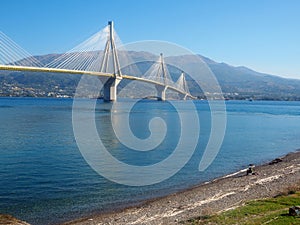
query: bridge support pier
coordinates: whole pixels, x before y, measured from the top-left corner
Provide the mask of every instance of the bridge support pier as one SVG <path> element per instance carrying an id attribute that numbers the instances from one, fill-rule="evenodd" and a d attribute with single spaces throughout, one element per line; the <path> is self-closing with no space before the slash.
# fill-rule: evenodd
<path id="1" fill-rule="evenodd" d="M 187 98 L 187 94 L 178 93 L 180 100 L 186 100 Z"/>
<path id="2" fill-rule="evenodd" d="M 105 102 L 116 101 L 117 99 L 117 87 L 120 82 L 122 79 L 122 77 L 112 77 L 106 80 L 100 79 L 103 82 L 105 82 L 103 88 L 103 99 Z"/>
<path id="3" fill-rule="evenodd" d="M 165 101 L 166 99 L 166 94 L 167 86 L 155 85 L 155 87 L 157 91 L 158 100 L 161 101 Z"/>

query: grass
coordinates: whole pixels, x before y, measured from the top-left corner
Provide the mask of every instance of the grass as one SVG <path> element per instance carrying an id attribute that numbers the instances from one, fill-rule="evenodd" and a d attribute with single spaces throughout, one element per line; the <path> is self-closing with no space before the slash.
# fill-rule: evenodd
<path id="1" fill-rule="evenodd" d="M 215 215 L 203 216 L 189 220 L 183 224 L 189 225 L 220 224 L 229 225 L 227 224 L 250 225 L 259 225 L 263 224 L 274 225 L 289 225 L 300 224 L 300 217 L 294 217 L 288 215 L 289 208 L 295 205 L 300 205 L 300 192 L 292 191 L 285 195 L 280 195 L 276 197 L 267 199 L 251 201 L 242 206 L 235 209 L 231 210 Z"/>

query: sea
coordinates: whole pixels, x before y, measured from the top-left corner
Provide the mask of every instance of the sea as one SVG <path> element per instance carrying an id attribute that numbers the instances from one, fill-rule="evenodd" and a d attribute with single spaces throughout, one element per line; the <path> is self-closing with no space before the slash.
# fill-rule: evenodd
<path id="1" fill-rule="evenodd" d="M 174 104 L 180 105 L 183 116 L 190 114 L 189 110 L 196 110 L 199 120 L 199 126 L 198 137 L 188 137 L 197 141 L 191 152 L 186 145 L 182 155 L 185 151 L 190 155 L 180 169 L 164 179 L 152 183 L 137 185 L 139 180 L 132 185 L 128 184 L 127 180 L 119 182 L 109 178 L 123 169 L 110 164 L 106 169 L 112 176 L 108 177 L 91 167 L 78 143 L 78 138 L 74 133 L 74 122 L 71 118 L 74 114 L 73 99 L 33 98 L 0 98 L 0 213 L 12 215 L 34 225 L 58 224 L 75 219 L 87 217 L 100 213 L 109 212 L 138 204 L 147 200 L 163 196 L 186 189 L 245 168 L 250 164 L 262 164 L 300 148 L 300 102 L 276 101 L 225 101 L 226 117 L 226 127 L 222 143 L 212 163 L 204 171 L 199 171 L 199 163 L 203 157 L 212 132 L 212 117 L 211 108 L 208 101 L 159 101 L 142 99 L 138 101 L 123 99 L 117 102 L 120 110 L 129 105 L 133 105 L 128 116 L 130 131 L 138 139 L 147 139 L 151 134 L 151 120 L 159 118 L 164 121 L 165 129 L 157 130 L 158 134 L 152 137 L 161 141 L 154 149 L 145 151 L 137 151 L 124 144 L 115 132 L 114 125 L 121 123 L 124 118 L 123 112 L 118 112 L 112 103 L 105 103 L 101 100 L 89 99 L 82 99 L 82 107 L 77 107 L 84 125 L 85 117 L 92 114 L 99 139 L 111 156 L 126 164 L 133 165 L 138 168 L 156 164 L 168 158 L 177 146 L 180 138 L 183 134 L 181 127 L 183 122 Z M 158 173 L 153 172 L 142 176 L 146 180 L 152 180 L 169 167 L 162 167 Z M 135 179 L 134 174 L 126 174 L 127 179 Z M 187 107 L 192 103 L 194 108 Z M 94 109 L 88 108 L 94 104 Z"/>

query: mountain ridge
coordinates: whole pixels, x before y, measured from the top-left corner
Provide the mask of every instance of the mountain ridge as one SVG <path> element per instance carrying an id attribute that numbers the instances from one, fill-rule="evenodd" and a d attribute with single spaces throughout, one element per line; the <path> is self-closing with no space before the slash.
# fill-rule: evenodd
<path id="1" fill-rule="evenodd" d="M 300 100 L 300 79 L 285 78 L 275 75 L 258 72 L 244 66 L 232 66 L 223 62 L 217 62 L 207 57 L 198 54 L 199 57 L 206 63 L 217 79 L 220 85 L 225 98 L 231 99 L 286 100 Z M 14 72 L 0 71 L 0 96 L 21 96 L 44 97 L 61 97 L 59 96 L 71 97 L 74 95 L 76 87 L 81 77 L 68 74 L 63 75 L 50 73 L 44 74 L 40 73 L 18 72 Z M 128 55 L 132 58 L 134 62 L 138 61 L 142 62 L 140 66 L 141 70 L 146 70 L 152 62 L 157 60 L 158 56 L 148 52 L 143 52 L 129 51 Z M 51 54 L 35 56 L 35 58 L 45 64 L 49 63 L 62 54 Z M 171 59 L 189 66 L 191 58 L 187 55 L 183 56 L 170 56 L 164 58 L 173 58 Z M 189 84 L 191 93 L 201 98 L 205 98 L 202 92 L 196 89 L 200 87 L 196 87 L 190 80 Z M 177 75 L 172 75 L 174 81 Z M 135 97 L 132 92 L 129 96 Z"/>

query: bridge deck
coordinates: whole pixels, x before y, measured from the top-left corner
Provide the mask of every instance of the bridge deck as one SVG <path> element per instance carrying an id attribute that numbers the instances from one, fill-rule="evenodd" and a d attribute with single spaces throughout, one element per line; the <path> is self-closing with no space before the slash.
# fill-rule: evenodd
<path id="1" fill-rule="evenodd" d="M 59 73 L 75 74 L 82 75 L 82 74 L 95 76 L 110 77 L 114 77 L 114 75 L 115 74 L 92 71 L 87 71 L 77 70 L 65 69 L 55 68 L 39 67 L 21 66 L 9 65 L 0 65 L 0 70 L 19 71 L 38 72 Z M 155 85 L 166 86 L 168 90 L 169 89 L 179 93 L 187 96 L 193 99 L 197 98 L 191 95 L 191 94 L 172 86 L 166 85 L 160 82 L 140 77 L 137 77 L 129 75 L 122 75 L 122 79 L 134 80 L 149 83 L 151 83 Z"/>

